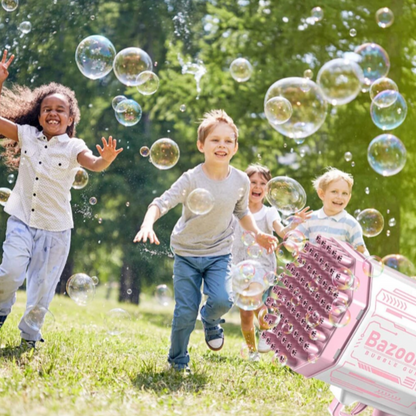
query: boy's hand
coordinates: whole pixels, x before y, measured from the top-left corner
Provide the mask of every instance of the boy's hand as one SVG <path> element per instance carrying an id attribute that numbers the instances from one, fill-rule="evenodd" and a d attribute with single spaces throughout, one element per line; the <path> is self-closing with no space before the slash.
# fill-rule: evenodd
<path id="1" fill-rule="evenodd" d="M 4 83 L 8 76 L 9 75 L 8 68 L 14 59 L 15 55 L 12 54 L 8 60 L 7 61 L 8 50 L 4 50 L 2 59 L 0 63 L 0 84 Z"/>
<path id="2" fill-rule="evenodd" d="M 139 242 L 141 241 L 145 243 L 149 238 L 149 242 L 153 244 L 159 245 L 160 243 L 152 227 L 147 226 L 143 226 L 140 230 L 136 235 L 133 241 L 134 243 Z"/>
<path id="3" fill-rule="evenodd" d="M 118 155 L 120 153 L 124 150 L 122 149 L 124 148 L 116 149 L 117 141 L 110 136 L 109 135 L 108 144 L 104 137 L 102 137 L 103 147 L 99 146 L 101 145 L 96 145 L 96 147 L 99 153 L 103 160 L 104 160 L 110 164 L 113 162 Z"/>
<path id="4" fill-rule="evenodd" d="M 306 207 L 292 216 L 288 218 L 288 222 L 289 220 L 292 224 L 296 224 L 296 226 L 304 222 L 308 219 L 310 218 L 313 213 L 309 206 L 307 207 Z"/>
<path id="5" fill-rule="evenodd" d="M 278 243 L 278 239 L 272 235 L 261 232 L 259 232 L 256 236 L 256 242 L 261 246 L 266 249 L 268 254 L 269 254 L 277 249 Z"/>

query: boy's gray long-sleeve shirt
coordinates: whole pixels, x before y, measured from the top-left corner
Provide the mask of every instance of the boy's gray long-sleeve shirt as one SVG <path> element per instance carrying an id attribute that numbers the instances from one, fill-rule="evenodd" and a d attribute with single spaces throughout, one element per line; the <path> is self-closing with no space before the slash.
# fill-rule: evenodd
<path id="1" fill-rule="evenodd" d="M 233 213 L 239 220 L 248 214 L 248 199 L 250 184 L 247 174 L 230 166 L 230 172 L 226 179 L 219 181 L 208 178 L 200 165 L 184 173 L 171 187 L 159 197 L 153 200 L 150 205 L 158 206 L 161 216 L 165 214 L 179 203 L 183 203 L 182 214 L 174 228 L 171 237 L 171 246 L 175 254 L 182 256 L 201 257 L 225 255 L 231 253 L 234 232 L 233 221 Z M 204 215 L 198 215 L 191 212 L 187 205 L 187 197 L 195 188 L 202 188 L 208 190 L 213 196 L 215 201 L 212 210 Z"/>

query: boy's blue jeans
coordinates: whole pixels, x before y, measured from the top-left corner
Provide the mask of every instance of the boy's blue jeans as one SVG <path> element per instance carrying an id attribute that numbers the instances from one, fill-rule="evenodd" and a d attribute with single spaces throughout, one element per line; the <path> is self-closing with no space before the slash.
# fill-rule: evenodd
<path id="1" fill-rule="evenodd" d="M 183 368 L 188 364 L 190 359 L 187 349 L 191 333 L 194 329 L 201 300 L 201 290 L 202 280 L 204 280 L 204 294 L 209 297 L 201 309 L 201 316 L 203 320 L 214 326 L 218 324 L 221 318 L 233 306 L 231 276 L 231 254 L 221 256 L 209 257 L 183 257 L 175 254 L 173 285 L 174 283 L 175 306 L 171 335 L 171 344 L 167 361 L 177 368 Z"/>

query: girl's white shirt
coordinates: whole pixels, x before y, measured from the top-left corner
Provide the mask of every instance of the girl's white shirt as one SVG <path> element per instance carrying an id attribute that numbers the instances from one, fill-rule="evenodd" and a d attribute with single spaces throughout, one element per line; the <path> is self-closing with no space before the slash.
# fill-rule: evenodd
<path id="1" fill-rule="evenodd" d="M 71 195 L 70 191 L 80 165 L 77 160 L 78 153 L 89 149 L 83 140 L 75 138 L 71 138 L 66 134 L 53 137 L 48 141 L 41 131 L 31 125 L 18 126 L 18 143 L 21 148 L 21 156 L 17 179 L 13 190 L 4 209 L 7 213 L 16 217 L 31 227 L 51 231 L 62 231 L 73 228 L 72 210 L 70 205 Z"/>

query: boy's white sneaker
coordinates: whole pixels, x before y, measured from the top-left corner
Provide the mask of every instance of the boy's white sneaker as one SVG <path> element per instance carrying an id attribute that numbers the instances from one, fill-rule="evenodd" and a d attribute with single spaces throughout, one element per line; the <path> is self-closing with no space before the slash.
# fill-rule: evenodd
<path id="1" fill-rule="evenodd" d="M 271 349 L 270 345 L 267 344 L 266 339 L 262 337 L 262 332 L 264 331 L 261 331 L 258 343 L 258 352 L 261 353 L 266 353 L 270 351 Z"/>

